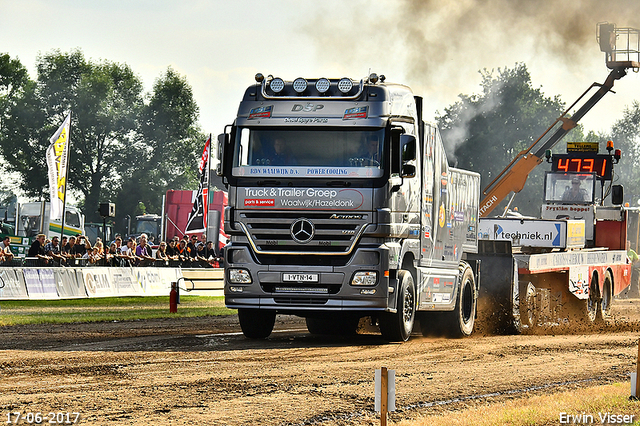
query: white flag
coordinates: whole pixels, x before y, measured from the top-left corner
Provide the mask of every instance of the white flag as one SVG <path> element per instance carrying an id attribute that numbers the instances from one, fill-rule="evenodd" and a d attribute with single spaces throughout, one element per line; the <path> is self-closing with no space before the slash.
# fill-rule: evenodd
<path id="1" fill-rule="evenodd" d="M 69 113 L 62 124 L 50 140 L 50 145 L 46 152 L 46 156 L 48 167 L 50 198 L 50 220 L 61 220 L 67 185 L 67 150 L 69 149 L 70 113 Z"/>

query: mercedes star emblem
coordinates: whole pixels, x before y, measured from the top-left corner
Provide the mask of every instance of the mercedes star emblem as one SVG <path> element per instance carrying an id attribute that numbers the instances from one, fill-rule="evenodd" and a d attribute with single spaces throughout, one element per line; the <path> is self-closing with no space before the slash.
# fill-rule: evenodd
<path id="1" fill-rule="evenodd" d="M 293 222 L 290 228 L 290 231 L 293 239 L 297 242 L 302 244 L 307 243 L 312 240 L 315 234 L 315 227 L 312 222 L 305 218 L 301 218 Z"/>

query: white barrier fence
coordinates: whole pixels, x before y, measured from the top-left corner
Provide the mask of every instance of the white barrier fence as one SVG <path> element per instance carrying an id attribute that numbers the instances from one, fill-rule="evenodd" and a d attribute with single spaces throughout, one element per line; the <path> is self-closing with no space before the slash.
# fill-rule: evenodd
<path id="1" fill-rule="evenodd" d="M 221 290 L 223 285 L 222 270 L 210 269 L 192 269 L 141 267 L 108 267 L 50 268 L 8 267 L 0 269 L 0 300 L 45 300 L 96 297 L 141 296 L 168 296 L 171 288 L 171 283 L 183 277 L 187 280 L 186 287 L 192 287 L 189 282 L 191 276 L 204 274 L 212 277 L 209 289 Z"/>

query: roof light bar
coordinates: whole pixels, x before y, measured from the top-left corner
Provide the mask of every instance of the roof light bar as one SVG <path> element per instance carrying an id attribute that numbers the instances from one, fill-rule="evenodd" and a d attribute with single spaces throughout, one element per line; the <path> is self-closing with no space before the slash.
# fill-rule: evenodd
<path id="1" fill-rule="evenodd" d="M 351 79 L 346 77 L 339 80 L 338 84 L 338 88 L 341 92 L 345 94 L 349 92 L 353 87 L 353 83 Z"/>
<path id="2" fill-rule="evenodd" d="M 319 93 L 324 93 L 328 91 L 330 87 L 330 82 L 328 79 L 324 78 L 320 78 L 320 79 L 316 81 L 315 85 L 316 89 Z"/>
<path id="3" fill-rule="evenodd" d="M 284 81 L 280 78 L 273 78 L 275 79 L 271 80 L 270 85 L 271 90 L 275 93 L 279 93 L 283 90 L 285 85 Z"/>
<path id="4" fill-rule="evenodd" d="M 294 80 L 293 85 L 294 90 L 298 93 L 302 93 L 306 90 L 308 85 L 307 81 L 303 78 L 298 78 Z"/>

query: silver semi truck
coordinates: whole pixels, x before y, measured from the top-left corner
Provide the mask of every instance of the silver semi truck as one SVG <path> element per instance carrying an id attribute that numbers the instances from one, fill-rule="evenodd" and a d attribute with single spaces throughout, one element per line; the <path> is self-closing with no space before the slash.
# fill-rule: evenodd
<path id="1" fill-rule="evenodd" d="M 225 304 L 237 310 L 242 331 L 248 338 L 265 338 L 271 334 L 277 313 L 304 316 L 311 334 L 354 334 L 361 318 L 370 317 L 388 341 L 406 341 L 418 321 L 423 334 L 440 333 L 461 337 L 473 332 L 478 300 L 480 261 L 470 259 L 478 250 L 478 214 L 480 182 L 479 174 L 449 167 L 437 127 L 422 121 L 422 99 L 405 86 L 386 82 L 384 77 L 373 74 L 357 82 L 351 79 L 298 79 L 291 81 L 258 74 L 241 101 L 236 120 L 218 137 L 219 172 L 229 189 L 229 204 L 224 214 L 225 231 L 231 238 L 225 249 Z"/>

